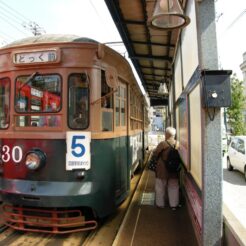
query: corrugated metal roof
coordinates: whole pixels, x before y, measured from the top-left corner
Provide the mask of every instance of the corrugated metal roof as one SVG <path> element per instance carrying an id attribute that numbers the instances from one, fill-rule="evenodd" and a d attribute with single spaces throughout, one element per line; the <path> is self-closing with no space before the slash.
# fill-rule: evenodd
<path id="1" fill-rule="evenodd" d="M 154 29 L 150 24 L 150 20 L 152 17 L 156 1 L 157 0 L 104 0 L 109 10 L 116 25 L 129 54 L 129 56 L 133 63 L 144 87 L 150 98 L 152 106 L 157 105 L 168 105 L 168 100 L 167 96 L 159 95 L 158 91 L 160 83 L 165 81 L 169 84 L 173 77 L 172 66 L 178 42 L 180 31 L 179 29 L 169 30 L 164 30 Z M 182 1 L 183 8 L 185 5 L 187 0 Z"/>

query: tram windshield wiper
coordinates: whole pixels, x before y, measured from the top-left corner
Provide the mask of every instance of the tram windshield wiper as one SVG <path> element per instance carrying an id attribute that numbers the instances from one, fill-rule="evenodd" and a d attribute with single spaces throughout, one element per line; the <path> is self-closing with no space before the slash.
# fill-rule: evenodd
<path id="1" fill-rule="evenodd" d="M 30 75 L 24 83 L 19 87 L 18 91 L 20 92 L 21 89 L 35 78 L 39 73 L 38 72 L 34 72 L 34 73 Z"/>

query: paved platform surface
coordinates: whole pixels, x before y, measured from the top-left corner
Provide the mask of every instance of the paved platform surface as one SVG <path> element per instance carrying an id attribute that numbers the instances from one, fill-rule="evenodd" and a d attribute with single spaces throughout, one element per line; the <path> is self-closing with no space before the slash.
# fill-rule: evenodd
<path id="1" fill-rule="evenodd" d="M 117 236 L 113 244 L 115 246 L 182 246 L 194 246 L 198 245 L 187 209 L 185 205 L 173 212 L 168 206 L 162 209 L 158 208 L 154 205 L 154 173 L 145 169 L 137 189 L 125 218 L 120 228 Z"/>

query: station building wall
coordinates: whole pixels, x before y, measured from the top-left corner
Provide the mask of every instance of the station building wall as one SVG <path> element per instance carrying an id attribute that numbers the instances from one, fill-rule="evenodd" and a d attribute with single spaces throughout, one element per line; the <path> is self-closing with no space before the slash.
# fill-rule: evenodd
<path id="1" fill-rule="evenodd" d="M 202 148 L 201 115 L 201 105 L 200 86 L 199 84 L 191 89 L 192 79 L 193 74 L 195 73 L 199 65 L 198 43 L 197 36 L 196 14 L 195 1 L 189 1 L 187 6 L 186 13 L 192 21 L 187 27 L 182 30 L 181 35 L 180 43 L 177 50 L 175 59 L 174 68 L 175 83 L 174 84 L 174 95 L 176 106 L 175 114 L 176 118 L 177 136 L 180 143 L 180 151 L 188 172 L 190 172 L 198 187 L 202 190 Z"/>
<path id="2" fill-rule="evenodd" d="M 182 181 L 188 203 L 189 210 L 198 240 L 203 245 L 220 245 L 222 236 L 222 167 L 221 130 L 221 108 L 214 108 L 212 118 L 208 109 L 203 106 L 202 88 L 203 78 L 202 70 L 218 70 L 217 38 L 216 37 L 216 17 L 214 0 L 189 0 L 184 13 L 189 16 L 191 21 L 190 24 L 181 30 L 179 43 L 176 50 L 175 59 L 173 66 L 174 75 L 174 79 L 170 93 L 174 99 L 171 109 L 171 115 L 175 116 L 173 124 L 177 129 L 177 137 L 180 143 L 180 152 L 187 171 L 182 173 Z"/>

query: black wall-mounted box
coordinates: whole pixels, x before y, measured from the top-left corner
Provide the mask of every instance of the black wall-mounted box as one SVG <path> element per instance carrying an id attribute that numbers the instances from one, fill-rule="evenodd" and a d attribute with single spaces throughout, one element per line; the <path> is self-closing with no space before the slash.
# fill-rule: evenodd
<path id="1" fill-rule="evenodd" d="M 226 107 L 230 107 L 231 105 L 231 90 L 230 75 L 232 74 L 232 70 L 203 70 L 201 73 L 202 86 L 203 96 L 203 106 L 207 108 Z"/>

